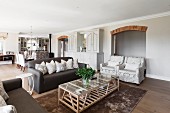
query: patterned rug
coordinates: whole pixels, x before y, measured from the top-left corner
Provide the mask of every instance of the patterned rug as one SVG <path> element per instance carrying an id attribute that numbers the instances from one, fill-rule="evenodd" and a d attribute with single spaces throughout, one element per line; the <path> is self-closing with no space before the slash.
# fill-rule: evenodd
<path id="1" fill-rule="evenodd" d="M 121 84 L 120 91 L 116 91 L 112 93 L 100 101 L 90 107 L 81 113 L 131 113 L 136 106 L 145 94 L 148 91 L 138 88 L 132 87 L 127 85 Z M 57 96 L 58 95 L 57 90 L 49 94 L 36 98 L 37 102 L 43 107 L 50 113 L 74 113 L 71 109 L 66 106 L 62 104 L 58 105 L 58 101 Z"/>

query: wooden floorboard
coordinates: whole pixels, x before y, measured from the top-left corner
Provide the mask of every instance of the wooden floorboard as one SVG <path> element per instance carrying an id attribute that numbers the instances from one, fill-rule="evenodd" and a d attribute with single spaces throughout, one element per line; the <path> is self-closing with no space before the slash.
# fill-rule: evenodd
<path id="1" fill-rule="evenodd" d="M 166 81 L 159 80 L 148 78 L 147 78 L 138 86 L 134 84 L 125 83 L 133 86 L 142 88 L 148 90 L 144 97 L 141 100 L 135 108 L 132 113 L 170 113 L 170 82 Z M 0 65 L 0 79 L 5 80 L 9 79 L 14 78 L 18 75 L 22 74 L 23 72 L 16 68 L 16 65 L 8 64 L 6 65 Z M 33 97 L 38 97 L 46 94 L 51 92 L 53 91 L 51 91 L 40 94 L 34 93 Z M 24 71 L 27 72 L 27 71 L 28 70 Z"/>
<path id="2" fill-rule="evenodd" d="M 2 80 L 6 80 L 14 78 L 18 75 L 23 74 L 23 73 L 27 72 L 27 68 L 25 71 L 25 72 L 24 72 L 19 69 L 17 69 L 15 64 L 2 64 L 4 65 L 0 65 L 0 79 Z"/>

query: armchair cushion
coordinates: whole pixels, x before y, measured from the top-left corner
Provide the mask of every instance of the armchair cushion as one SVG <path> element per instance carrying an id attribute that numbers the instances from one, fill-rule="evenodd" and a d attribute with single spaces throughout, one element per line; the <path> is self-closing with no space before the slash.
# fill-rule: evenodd
<path id="1" fill-rule="evenodd" d="M 141 66 L 142 66 L 143 63 L 144 65 L 144 58 L 140 57 L 126 57 L 126 59 L 125 63 L 132 64 L 137 64 Z"/>
<path id="2" fill-rule="evenodd" d="M 108 66 L 114 67 L 120 63 L 118 62 L 108 61 Z"/>
<path id="3" fill-rule="evenodd" d="M 105 66 L 101 68 L 104 70 L 115 70 L 115 68 L 110 66 Z"/>
<path id="4" fill-rule="evenodd" d="M 128 70 L 134 70 L 134 71 L 139 68 L 139 64 L 131 64 L 125 63 L 125 69 Z"/>
<path id="5" fill-rule="evenodd" d="M 111 56 L 110 61 L 117 62 L 119 62 L 119 64 L 122 64 L 124 60 L 124 56 Z"/>

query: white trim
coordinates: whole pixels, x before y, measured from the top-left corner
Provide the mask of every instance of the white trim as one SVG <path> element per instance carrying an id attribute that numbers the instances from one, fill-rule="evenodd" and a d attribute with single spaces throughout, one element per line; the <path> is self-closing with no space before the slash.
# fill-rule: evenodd
<path id="1" fill-rule="evenodd" d="M 67 32 L 68 33 L 72 32 L 81 31 L 92 29 L 105 27 L 110 26 L 117 25 L 118 24 L 122 24 L 134 22 L 139 21 L 151 19 L 157 18 L 161 17 L 170 16 L 170 11 L 166 12 L 160 13 L 144 16 L 139 17 L 128 19 L 122 20 L 109 23 L 97 25 L 96 26 L 92 26 L 84 28 L 76 29 L 68 31 L 59 32 L 57 33 L 53 33 L 53 35 L 61 34 L 65 34 Z"/>
<path id="2" fill-rule="evenodd" d="M 170 81 L 170 75 L 169 77 L 167 76 L 161 76 L 150 74 L 146 74 L 146 77 L 151 78 L 163 80 L 168 81 Z"/>

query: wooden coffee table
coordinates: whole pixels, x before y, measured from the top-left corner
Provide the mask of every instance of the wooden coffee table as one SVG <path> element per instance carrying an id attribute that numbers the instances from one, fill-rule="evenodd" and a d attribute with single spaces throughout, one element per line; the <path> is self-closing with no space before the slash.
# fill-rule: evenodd
<path id="1" fill-rule="evenodd" d="M 91 80 L 88 86 L 86 86 L 82 84 L 82 80 L 80 79 L 69 82 L 59 85 L 58 92 L 58 105 L 60 102 L 64 104 L 70 108 L 77 113 L 79 113 L 83 111 L 94 104 L 102 99 L 114 91 L 118 89 L 119 91 L 119 77 L 117 76 L 109 76 L 102 74 L 97 74 L 96 77 L 97 75 L 96 79 Z"/>

